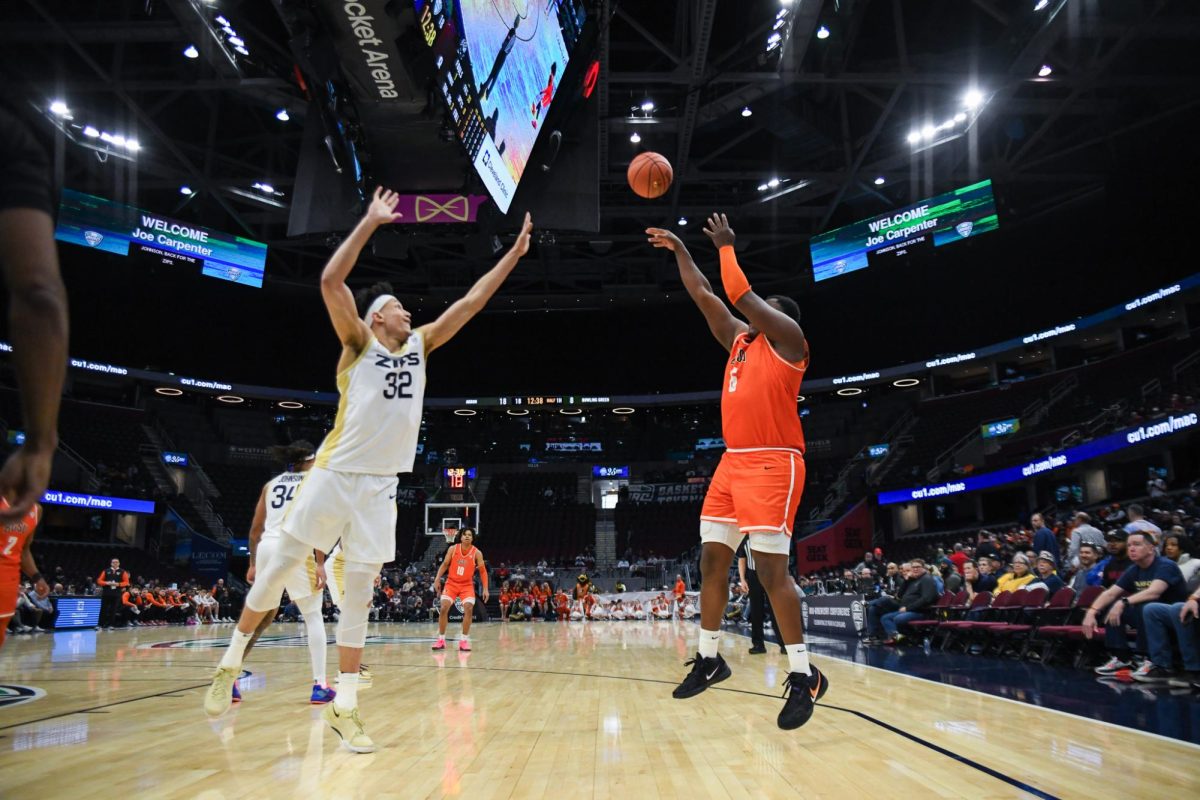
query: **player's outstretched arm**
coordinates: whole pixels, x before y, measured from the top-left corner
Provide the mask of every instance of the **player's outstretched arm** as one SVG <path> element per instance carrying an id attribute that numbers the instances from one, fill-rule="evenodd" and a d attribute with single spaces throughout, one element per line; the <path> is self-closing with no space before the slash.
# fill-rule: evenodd
<path id="1" fill-rule="evenodd" d="M 443 312 L 433 323 L 423 327 L 427 353 L 447 342 L 471 319 L 482 310 L 520 260 L 528 252 L 533 225 L 528 211 L 516 240 L 507 253 L 498 261 L 494 267 L 478 279 L 467 293 Z"/>
<path id="2" fill-rule="evenodd" d="M 734 317 L 726 305 L 713 291 L 710 283 L 696 265 L 689 252 L 677 235 L 670 231 L 658 228 L 648 228 L 649 241 L 654 247 L 668 249 L 675 254 L 681 279 L 690 296 L 704 315 L 712 333 L 725 350 L 729 350 L 735 337 L 747 329 L 746 324 Z"/>
<path id="3" fill-rule="evenodd" d="M 803 332 L 798 322 L 788 315 L 774 308 L 752 290 L 748 281 L 737 262 L 734 250 L 735 235 L 724 214 L 714 213 L 708 220 L 704 232 L 718 249 L 720 256 L 722 282 L 726 293 L 734 307 L 748 318 L 756 328 L 766 334 L 782 355 L 790 361 L 800 361 L 808 358 L 808 346 Z"/>
<path id="4" fill-rule="evenodd" d="M 399 198 L 396 193 L 377 187 L 372 201 L 366 213 L 347 238 L 341 243 L 324 268 L 321 277 L 321 292 L 337 336 L 344 346 L 358 353 L 365 347 L 371 331 L 358 315 L 353 295 L 345 281 L 356 263 L 363 248 L 379 226 L 395 221 L 399 216 L 394 212 Z"/>

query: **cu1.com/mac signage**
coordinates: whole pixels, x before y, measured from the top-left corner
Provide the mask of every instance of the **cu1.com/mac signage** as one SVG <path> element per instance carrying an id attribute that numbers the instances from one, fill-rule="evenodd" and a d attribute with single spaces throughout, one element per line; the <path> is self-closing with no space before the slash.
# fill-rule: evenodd
<path id="1" fill-rule="evenodd" d="M 877 501 L 881 505 L 919 501 L 957 495 L 1016 482 L 1143 443 L 1160 441 L 1176 434 L 1196 429 L 1200 424 L 1200 417 L 1193 412 L 1168 417 L 1162 420 L 1115 432 L 1096 440 L 1016 466 L 935 485 L 883 492 L 877 495 Z"/>

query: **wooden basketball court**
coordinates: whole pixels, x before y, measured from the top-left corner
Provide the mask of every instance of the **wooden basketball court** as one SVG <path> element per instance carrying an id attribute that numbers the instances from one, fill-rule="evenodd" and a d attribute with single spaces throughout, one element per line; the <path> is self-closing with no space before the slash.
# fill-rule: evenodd
<path id="1" fill-rule="evenodd" d="M 373 625 L 365 656 L 375 676 L 374 687 L 359 694 L 363 717 L 380 750 L 367 756 L 347 753 L 308 702 L 308 658 L 301 624 L 277 625 L 248 659 L 241 686 L 245 701 L 213 722 L 202 711 L 202 695 L 232 625 L 11 636 L 0 653 L 0 674 L 8 687 L 0 713 L 0 759 L 5 797 L 81 797 L 242 798 L 471 798 L 826 797 L 1187 797 L 1200 793 L 1200 747 L 832 658 L 813 655 L 832 685 L 809 725 L 797 731 L 783 732 L 774 725 L 787 664 L 783 655 L 748 656 L 745 637 L 727 633 L 721 648 L 735 672 L 730 680 L 689 701 L 670 697 L 694 645 L 695 625 L 676 622 L 536 623 L 479 624 L 472 630 L 473 652 L 430 653 L 434 625 Z M 21 686 L 46 693 L 24 702 Z"/>

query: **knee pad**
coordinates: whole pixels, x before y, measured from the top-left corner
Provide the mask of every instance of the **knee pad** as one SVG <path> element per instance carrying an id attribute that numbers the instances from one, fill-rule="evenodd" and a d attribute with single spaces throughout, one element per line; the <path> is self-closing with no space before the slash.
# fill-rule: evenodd
<path id="1" fill-rule="evenodd" d="M 702 519 L 700 525 L 700 535 L 702 543 L 717 542 L 724 544 L 734 551 L 740 546 L 742 539 L 745 535 L 739 531 L 736 523 L 711 521 Z"/>
<path id="2" fill-rule="evenodd" d="M 382 563 L 347 562 L 345 566 L 343 595 L 337 629 L 337 645 L 362 649 L 365 643 L 366 631 L 373 593 L 374 578 L 382 567 Z"/>

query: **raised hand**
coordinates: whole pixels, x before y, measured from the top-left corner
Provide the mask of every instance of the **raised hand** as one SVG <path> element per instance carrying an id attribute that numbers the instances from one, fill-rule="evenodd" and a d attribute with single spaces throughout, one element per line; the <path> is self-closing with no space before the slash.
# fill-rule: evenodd
<path id="1" fill-rule="evenodd" d="M 657 248 L 666 248 L 672 252 L 676 252 L 678 248 L 683 246 L 681 241 L 677 235 L 670 231 L 659 228 L 647 228 L 645 232 L 649 237 L 648 242 Z"/>
<path id="2" fill-rule="evenodd" d="M 377 187 L 374 194 L 373 199 L 365 215 L 367 219 L 378 225 L 391 223 L 400 219 L 402 215 L 396 213 L 395 209 L 399 200 L 398 194 L 382 187 Z"/>
<path id="3" fill-rule="evenodd" d="M 704 232 L 718 249 L 722 247 L 735 244 L 735 233 L 729 225 L 726 215 L 714 212 L 712 216 L 708 217 Z"/>
<path id="4" fill-rule="evenodd" d="M 533 226 L 530 214 L 526 212 L 520 232 L 513 246 L 512 250 L 518 257 L 522 257 L 527 254 L 530 246 L 530 239 Z"/>

